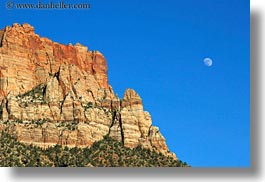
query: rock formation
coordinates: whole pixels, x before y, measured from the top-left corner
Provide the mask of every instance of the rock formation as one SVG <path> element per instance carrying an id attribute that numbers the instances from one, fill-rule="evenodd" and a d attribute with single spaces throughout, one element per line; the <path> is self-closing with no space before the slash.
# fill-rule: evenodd
<path id="1" fill-rule="evenodd" d="M 152 126 L 152 122 L 150 114 L 143 110 L 142 101 L 140 97 L 133 89 L 127 89 L 122 99 L 115 96 L 114 92 L 108 81 L 106 60 L 100 52 L 96 51 L 91 51 L 86 47 L 80 44 L 72 45 L 64 45 L 54 42 L 46 38 L 41 37 L 34 32 L 34 28 L 28 24 L 15 24 L 11 27 L 7 26 L 0 33 L 0 130 L 5 130 L 14 135 L 23 143 L 37 145 L 41 147 L 46 147 L 58 144 L 71 147 L 82 147 L 91 146 L 94 142 L 102 139 L 106 135 L 120 141 L 127 147 L 133 148 L 139 146 L 160 152 L 165 155 L 176 158 L 175 154 L 169 151 L 164 138 L 159 131 L 158 127 Z"/>

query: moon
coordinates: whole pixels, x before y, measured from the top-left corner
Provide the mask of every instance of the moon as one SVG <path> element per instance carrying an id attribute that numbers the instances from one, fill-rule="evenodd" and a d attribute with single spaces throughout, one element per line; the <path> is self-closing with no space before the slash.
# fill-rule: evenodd
<path id="1" fill-rule="evenodd" d="M 213 64 L 213 62 L 211 58 L 206 58 L 202 61 L 204 61 L 204 63 L 207 67 L 211 67 Z"/>

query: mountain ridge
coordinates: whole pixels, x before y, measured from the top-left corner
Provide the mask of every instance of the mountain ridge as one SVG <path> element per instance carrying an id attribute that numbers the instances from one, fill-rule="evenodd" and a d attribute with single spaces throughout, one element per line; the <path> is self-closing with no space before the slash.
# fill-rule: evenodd
<path id="1" fill-rule="evenodd" d="M 44 148 L 59 145 L 70 147 L 91 147 L 93 143 L 101 140 L 107 135 L 116 140 L 121 142 L 125 147 L 132 148 L 140 147 L 161 153 L 166 156 L 169 156 L 177 160 L 176 155 L 168 149 L 165 139 L 160 132 L 158 127 L 152 125 L 151 115 L 144 110 L 141 97 L 132 89 L 127 89 L 122 99 L 117 96 L 108 82 L 108 71 L 106 59 L 103 54 L 98 51 L 90 51 L 87 47 L 77 43 L 76 45 L 65 45 L 54 42 L 47 38 L 35 34 L 34 29 L 30 24 L 13 24 L 13 27 L 7 26 L 0 33 L 0 130 L 4 131 L 15 136 L 18 141 L 29 145 L 31 144 Z"/>

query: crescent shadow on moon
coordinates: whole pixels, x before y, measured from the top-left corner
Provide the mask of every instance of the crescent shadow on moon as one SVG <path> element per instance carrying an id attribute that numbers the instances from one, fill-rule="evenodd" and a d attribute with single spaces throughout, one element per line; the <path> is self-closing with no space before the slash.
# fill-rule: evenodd
<path id="1" fill-rule="evenodd" d="M 208 67 L 211 67 L 213 64 L 213 62 L 211 58 L 206 58 L 203 60 L 204 64 Z"/>

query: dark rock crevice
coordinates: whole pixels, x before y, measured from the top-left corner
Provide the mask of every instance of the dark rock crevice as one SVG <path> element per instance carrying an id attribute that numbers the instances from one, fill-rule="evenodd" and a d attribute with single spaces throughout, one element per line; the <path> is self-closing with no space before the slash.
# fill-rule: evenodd
<path id="1" fill-rule="evenodd" d="M 0 30 L 0 47 L 2 47 L 2 46 L 3 42 L 2 44 L 3 40 L 5 31 L 4 30 Z"/>
<path id="2" fill-rule="evenodd" d="M 62 102 L 61 101 L 60 110 L 60 115 L 62 115 L 62 111 L 64 102 L 65 102 L 66 98 L 68 95 L 69 94 L 65 95 Z"/>
<path id="3" fill-rule="evenodd" d="M 0 119 L 2 119 L 3 111 L 3 104 L 1 102 L 0 109 Z"/>
<path id="4" fill-rule="evenodd" d="M 114 125 L 117 114 L 117 112 L 118 111 L 114 110 L 112 112 L 112 122 L 109 128 L 109 135 L 111 130 L 111 129 L 113 126 Z"/>
<path id="5" fill-rule="evenodd" d="M 54 74 L 54 78 L 55 76 L 59 83 L 60 79 L 59 80 L 60 76 L 60 69 L 59 67 L 59 71 Z"/>
<path id="6" fill-rule="evenodd" d="M 50 68 L 49 74 L 52 74 L 52 66 L 49 54 L 46 52 L 46 58 Z"/>
<path id="7" fill-rule="evenodd" d="M 44 100 L 47 100 L 45 99 L 46 97 L 46 92 L 47 86 L 46 83 L 43 87 L 42 95 Z"/>
<path id="8" fill-rule="evenodd" d="M 121 115 L 119 112 L 119 121 L 121 136 L 121 141 L 124 146 L 124 135 L 122 123 Z"/>
<path id="9" fill-rule="evenodd" d="M 8 99 L 6 99 L 5 105 L 7 113 L 8 113 L 8 120 L 10 116 L 10 114 L 11 114 L 9 109 L 8 106 Z"/>

